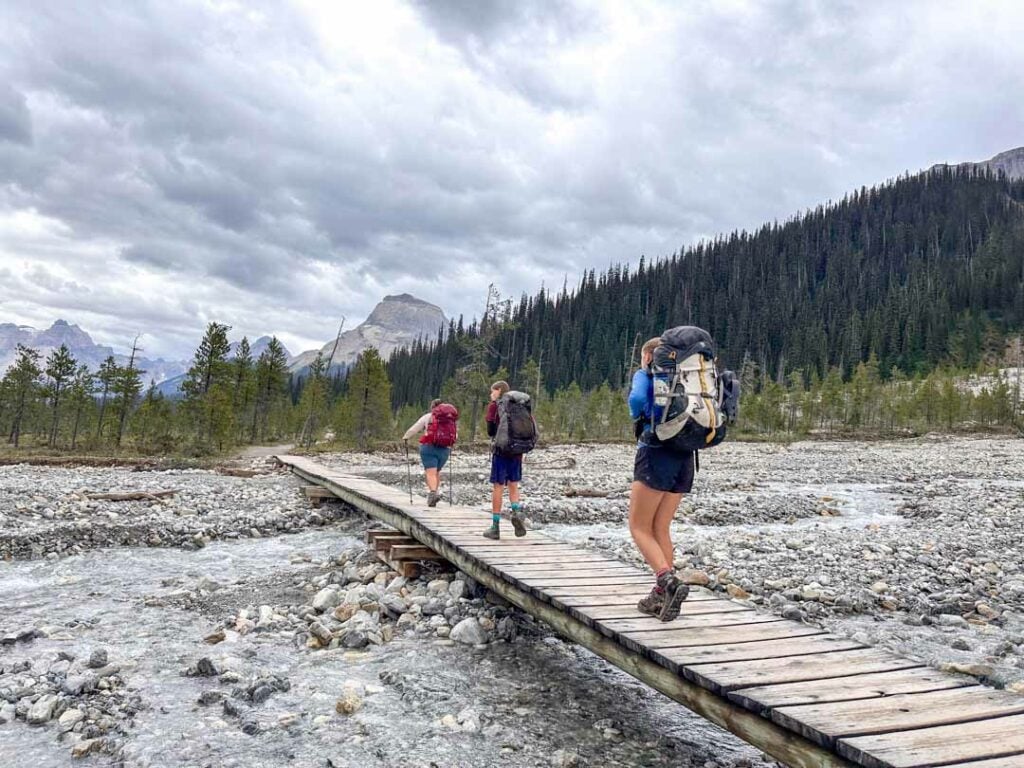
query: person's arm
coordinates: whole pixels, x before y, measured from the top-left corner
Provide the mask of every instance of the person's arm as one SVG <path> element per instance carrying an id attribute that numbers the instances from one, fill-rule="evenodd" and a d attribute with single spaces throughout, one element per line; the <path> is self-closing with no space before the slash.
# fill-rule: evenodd
<path id="1" fill-rule="evenodd" d="M 426 413 L 411 426 L 406 432 L 403 437 L 403 440 L 408 440 L 418 434 L 426 430 L 431 417 L 431 413 Z"/>
<path id="2" fill-rule="evenodd" d="M 631 388 L 628 397 L 628 403 L 631 416 L 634 420 L 649 416 L 651 409 L 651 404 L 649 396 L 650 388 L 650 377 L 648 373 L 642 370 L 638 370 L 634 375 Z"/>
<path id="3" fill-rule="evenodd" d="M 486 424 L 487 434 L 489 438 L 495 438 L 497 431 L 499 419 L 497 405 L 493 400 L 488 406 L 486 413 Z"/>

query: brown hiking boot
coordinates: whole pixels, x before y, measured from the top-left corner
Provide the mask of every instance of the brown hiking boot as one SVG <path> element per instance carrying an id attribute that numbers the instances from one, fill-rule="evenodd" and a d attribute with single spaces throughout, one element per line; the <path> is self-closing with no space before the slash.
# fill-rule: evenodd
<path id="1" fill-rule="evenodd" d="M 428 507 L 435 507 L 440 499 L 441 498 L 440 494 L 436 491 L 429 491 L 427 499 L 427 503 Z"/>
<path id="2" fill-rule="evenodd" d="M 652 588 L 651 593 L 638 602 L 637 607 L 640 612 L 653 616 L 660 616 L 662 607 L 665 601 L 665 594 L 658 592 L 656 588 Z"/>
<path id="3" fill-rule="evenodd" d="M 510 520 L 514 530 L 515 537 L 522 537 L 526 535 L 527 529 L 525 526 L 524 517 L 521 511 L 512 511 L 510 515 Z"/>
<path id="4" fill-rule="evenodd" d="M 664 600 L 657 618 L 664 622 L 671 621 L 678 617 L 682 604 L 687 598 L 689 591 L 689 587 L 678 579 L 674 573 L 668 572 L 658 578 L 658 586 L 664 590 Z"/>
<path id="5" fill-rule="evenodd" d="M 489 539 L 498 540 L 500 539 L 500 531 L 499 526 L 497 522 L 492 522 L 492 525 L 486 530 L 482 534 L 482 536 Z"/>

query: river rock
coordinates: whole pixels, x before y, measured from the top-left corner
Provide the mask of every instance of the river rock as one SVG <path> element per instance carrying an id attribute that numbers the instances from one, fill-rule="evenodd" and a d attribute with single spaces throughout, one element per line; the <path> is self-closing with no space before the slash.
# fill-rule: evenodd
<path id="1" fill-rule="evenodd" d="M 678 573 L 678 578 L 685 584 L 701 586 L 707 586 L 710 582 L 710 577 L 703 571 L 692 568 L 685 568 Z"/>
<path id="2" fill-rule="evenodd" d="M 16 717 L 16 708 L 14 704 L 9 703 L 0 704 L 0 726 L 14 721 Z"/>
<path id="3" fill-rule="evenodd" d="M 487 642 L 487 634 L 480 625 L 476 618 L 470 617 L 462 620 L 451 630 L 450 637 L 452 640 L 469 645 L 479 645 Z"/>
<path id="4" fill-rule="evenodd" d="M 28 711 L 26 719 L 29 724 L 38 725 L 49 722 L 53 717 L 58 704 L 58 699 L 56 695 L 48 694 L 41 697 L 32 705 Z"/>
<path id="5" fill-rule="evenodd" d="M 62 731 L 70 731 L 80 722 L 85 718 L 85 713 L 76 708 L 72 708 L 65 711 L 58 719 L 58 725 Z"/>
<path id="6" fill-rule="evenodd" d="M 92 669 L 97 669 L 106 666 L 108 663 L 108 654 L 105 648 L 98 648 L 92 652 L 86 664 L 86 666 Z"/>
<path id="7" fill-rule="evenodd" d="M 341 598 L 337 590 L 333 588 L 328 587 L 319 591 L 313 599 L 312 604 L 314 609 L 319 613 L 323 613 L 335 607 L 341 602 Z"/>
<path id="8" fill-rule="evenodd" d="M 346 688 L 342 695 L 336 702 L 335 709 L 337 713 L 346 716 L 351 716 L 361 709 L 363 705 L 363 700 L 355 690 L 350 688 Z"/>

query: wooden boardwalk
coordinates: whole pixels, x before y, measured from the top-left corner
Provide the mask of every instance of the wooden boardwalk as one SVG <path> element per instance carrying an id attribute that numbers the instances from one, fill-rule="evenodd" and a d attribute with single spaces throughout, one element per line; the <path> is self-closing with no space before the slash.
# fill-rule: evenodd
<path id="1" fill-rule="evenodd" d="M 277 457 L 296 474 L 424 544 L 488 588 L 625 671 L 790 766 L 866 766 L 870 768 L 909 768 L 919 766 L 960 766 L 964 768 L 1024 768 L 1024 697 L 983 686 L 972 678 L 941 673 L 915 661 L 831 635 L 818 628 L 772 616 L 700 589 L 691 594 L 678 620 L 665 624 L 636 610 L 636 601 L 650 589 L 651 574 L 598 553 L 566 544 L 534 531 L 517 540 L 506 525 L 507 537 L 495 542 L 480 537 L 489 520 L 485 511 L 443 504 L 433 509 L 392 488 L 294 455 Z"/>

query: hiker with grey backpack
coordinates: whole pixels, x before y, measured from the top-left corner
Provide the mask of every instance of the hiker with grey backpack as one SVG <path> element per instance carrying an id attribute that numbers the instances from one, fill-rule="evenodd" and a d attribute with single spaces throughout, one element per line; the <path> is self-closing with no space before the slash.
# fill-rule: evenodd
<path id="1" fill-rule="evenodd" d="M 715 345 L 710 335 L 701 328 L 679 325 L 648 341 L 641 348 L 641 369 L 635 373 L 628 400 L 638 442 L 629 505 L 629 530 L 642 555 L 655 573 L 655 584 L 650 594 L 639 601 L 638 610 L 667 622 L 677 618 L 690 588 L 679 580 L 675 572 L 671 525 L 683 495 L 691 491 L 700 451 L 717 445 L 725 439 L 727 426 L 735 421 L 738 409 L 739 383 L 735 373 L 717 370 Z"/>
<path id="2" fill-rule="evenodd" d="M 490 481 L 492 485 L 492 524 L 482 535 L 486 538 L 495 540 L 500 539 L 500 526 L 504 492 L 507 487 L 511 509 L 510 518 L 516 537 L 526 536 L 526 530 L 519 487 L 522 476 L 523 456 L 535 447 L 537 438 L 537 427 L 532 412 L 532 403 L 528 394 L 511 390 L 506 381 L 497 381 L 490 386 L 490 401 L 486 414 L 487 433 L 492 442 L 492 451 Z"/>

